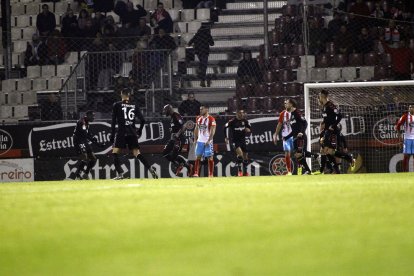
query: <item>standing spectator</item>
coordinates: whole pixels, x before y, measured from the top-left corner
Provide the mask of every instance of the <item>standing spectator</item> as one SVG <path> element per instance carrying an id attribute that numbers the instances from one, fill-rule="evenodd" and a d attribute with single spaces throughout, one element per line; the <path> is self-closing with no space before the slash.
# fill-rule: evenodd
<path id="1" fill-rule="evenodd" d="M 166 32 L 163 28 L 159 28 L 159 32 L 158 35 L 154 35 L 151 41 L 150 40 L 150 45 L 152 49 L 167 49 L 174 50 L 178 47 L 177 46 L 173 38 L 168 34 Z"/>
<path id="2" fill-rule="evenodd" d="M 75 51 L 77 48 L 77 43 L 75 37 L 78 37 L 79 35 L 78 23 L 76 15 L 74 15 L 72 8 L 68 8 L 66 13 L 62 20 L 62 26 L 61 31 L 62 35 L 65 39 L 65 41 L 69 51 Z"/>
<path id="3" fill-rule="evenodd" d="M 65 42 L 59 30 L 54 30 L 50 35 L 47 40 L 46 42 L 48 53 L 48 62 L 55 65 L 60 64 L 64 62 L 67 51 L 66 47 Z"/>
<path id="4" fill-rule="evenodd" d="M 90 48 L 93 40 L 98 32 L 98 31 L 93 25 L 92 20 L 90 17 L 85 23 L 85 28 L 81 31 L 82 39 L 81 37 L 82 40 L 80 44 L 82 50 L 91 50 Z"/>
<path id="5" fill-rule="evenodd" d="M 348 54 L 352 52 L 353 48 L 353 42 L 354 38 L 350 32 L 348 32 L 346 25 L 342 25 L 340 29 L 340 31 L 337 37 L 335 38 L 334 43 L 338 53 L 343 54 Z"/>
<path id="6" fill-rule="evenodd" d="M 104 26 L 104 23 L 106 19 L 105 15 L 104 15 L 100 12 L 95 12 L 95 15 L 92 21 L 94 28 L 98 30 L 98 31 L 102 31 L 102 27 Z"/>
<path id="7" fill-rule="evenodd" d="M 198 116 L 200 112 L 201 103 L 195 99 L 195 97 L 194 93 L 188 93 L 188 95 L 187 100 L 185 100 L 179 105 L 178 110 L 181 115 L 186 116 Z"/>
<path id="8" fill-rule="evenodd" d="M 201 88 L 206 86 L 205 80 L 206 82 L 206 74 L 208 62 L 208 58 L 210 51 L 210 46 L 214 46 L 214 42 L 212 37 L 210 27 L 202 25 L 198 31 L 188 43 L 189 46 L 194 45 L 195 54 L 198 56 L 199 62 L 198 76 L 201 80 L 200 84 Z"/>
<path id="9" fill-rule="evenodd" d="M 144 18 L 143 16 L 141 19 L 140 17 L 138 28 L 138 36 L 139 36 L 144 39 L 148 39 L 151 35 L 151 28 L 147 25 L 145 16 Z"/>
<path id="10" fill-rule="evenodd" d="M 79 12 L 78 25 L 78 26 L 81 32 L 85 29 L 86 25 L 86 22 L 91 19 L 90 16 L 89 12 L 85 9 L 83 9 Z"/>
<path id="11" fill-rule="evenodd" d="M 41 120 L 45 121 L 49 121 L 62 120 L 63 118 L 63 114 L 61 105 L 59 101 L 59 97 L 58 97 L 57 93 L 49 93 L 48 96 L 47 100 L 45 101 L 41 104 Z"/>
<path id="12" fill-rule="evenodd" d="M 142 7 L 143 6 L 137 5 L 138 10 L 134 9 L 133 4 L 132 2 L 128 2 L 127 5 L 127 10 L 125 14 L 121 18 L 122 24 L 126 24 L 129 23 L 134 26 L 137 26 L 140 18 L 143 17 L 144 17 L 148 14 L 147 13 Z"/>
<path id="13" fill-rule="evenodd" d="M 39 34 L 42 38 L 46 38 L 51 32 L 55 30 L 56 26 L 56 21 L 55 16 L 53 13 L 49 11 L 49 7 L 47 4 L 43 4 L 42 7 L 42 12 L 39 14 L 37 16 L 36 26 L 38 30 Z"/>
<path id="14" fill-rule="evenodd" d="M 27 48 L 25 52 L 25 56 L 24 63 L 25 66 L 38 65 L 45 65 L 47 61 L 47 48 L 45 44 L 41 39 L 40 41 L 39 35 L 35 33 L 32 37 L 32 43 L 27 42 Z"/>
<path id="15" fill-rule="evenodd" d="M 328 24 L 328 30 L 330 37 L 331 40 L 334 40 L 338 34 L 341 27 L 344 23 L 343 19 L 340 13 L 334 11 L 333 18 Z"/>
<path id="16" fill-rule="evenodd" d="M 386 42 L 381 38 L 380 40 L 385 51 L 387 53 L 391 54 L 392 61 L 394 73 L 394 80 L 410 80 L 412 71 L 411 67 L 414 63 L 414 54 L 410 48 L 406 47 L 405 39 L 399 42 L 398 48 L 392 48 L 388 46 Z"/>
<path id="17" fill-rule="evenodd" d="M 112 0 L 98 0 L 100 1 L 96 1 L 95 5 L 94 3 L 94 8 L 95 12 L 99 12 L 106 13 L 112 11 L 114 8 L 114 1 Z"/>
<path id="18" fill-rule="evenodd" d="M 328 41 L 328 35 L 326 29 L 322 29 L 317 19 L 313 18 L 309 20 L 309 50 L 310 54 L 314 55 L 318 55 L 324 51 L 325 49 L 326 42 Z"/>
<path id="19" fill-rule="evenodd" d="M 359 34 L 355 44 L 355 51 L 358 53 L 368 53 L 373 51 L 374 45 L 374 41 L 370 35 L 367 28 L 365 27 L 364 26 L 361 30 L 360 34 Z"/>
<path id="20" fill-rule="evenodd" d="M 250 83 L 254 84 L 262 81 L 262 72 L 259 65 L 257 60 L 252 58 L 251 50 L 247 50 L 243 52 L 243 59 L 239 62 L 237 72 L 237 83 L 239 84 L 246 83 Z"/>
<path id="21" fill-rule="evenodd" d="M 139 35 L 138 31 L 139 31 L 138 27 L 134 25 L 131 23 L 127 23 L 122 26 L 122 27 L 118 29 L 116 33 L 118 45 L 118 48 L 123 50 L 132 49 L 136 46 L 136 43 Z"/>
<path id="22" fill-rule="evenodd" d="M 156 26 L 155 31 L 155 33 L 158 33 L 160 29 L 165 29 L 163 30 L 167 33 L 172 33 L 173 31 L 173 23 L 172 19 L 170 15 L 164 8 L 164 7 L 163 3 L 159 2 L 157 6 L 157 8 L 154 12 L 151 17 L 152 23 L 153 21 L 154 26 Z"/>

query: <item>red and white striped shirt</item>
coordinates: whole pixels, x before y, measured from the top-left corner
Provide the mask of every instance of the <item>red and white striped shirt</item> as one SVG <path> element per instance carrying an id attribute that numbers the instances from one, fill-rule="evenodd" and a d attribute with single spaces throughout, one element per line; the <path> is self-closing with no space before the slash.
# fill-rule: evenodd
<path id="1" fill-rule="evenodd" d="M 285 137 L 290 134 L 292 130 L 291 127 L 290 121 L 291 117 L 291 112 L 289 112 L 286 110 L 285 110 L 280 113 L 278 122 L 282 124 L 282 137 Z"/>
<path id="2" fill-rule="evenodd" d="M 404 138 L 407 139 L 414 139 L 414 115 L 413 115 L 408 112 L 407 112 L 403 114 L 403 115 L 398 121 L 396 126 L 396 130 L 400 132 L 401 126 L 404 126 Z"/>
<path id="3" fill-rule="evenodd" d="M 197 141 L 199 142 L 203 142 L 203 143 L 207 142 L 210 136 L 210 130 L 212 126 L 216 126 L 216 120 L 210 115 L 206 117 L 202 116 L 198 116 L 196 119 L 196 123 L 198 127 L 198 137 Z"/>

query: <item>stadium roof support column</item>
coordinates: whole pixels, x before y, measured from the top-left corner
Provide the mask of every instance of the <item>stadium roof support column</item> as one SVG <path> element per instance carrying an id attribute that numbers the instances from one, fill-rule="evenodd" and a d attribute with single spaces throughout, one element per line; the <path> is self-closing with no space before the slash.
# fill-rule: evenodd
<path id="1" fill-rule="evenodd" d="M 308 19 L 307 21 L 308 15 L 308 11 L 307 0 L 303 0 L 303 41 L 305 53 L 305 71 L 306 81 L 310 81 L 310 77 L 309 74 L 310 70 L 308 62 L 309 48 L 309 32 Z"/>
<path id="2" fill-rule="evenodd" d="M 1 0 L 1 7 L 2 11 L 1 13 L 2 21 L 1 19 L 2 27 L 2 46 L 4 49 L 4 57 L 5 75 L 5 79 L 10 79 L 11 75 L 12 62 L 11 41 L 11 9 L 10 0 Z"/>
<path id="3" fill-rule="evenodd" d="M 264 21 L 264 49 L 265 53 L 264 53 L 266 61 L 267 60 L 269 59 L 269 43 L 268 24 L 268 0 L 264 0 L 263 3 L 263 9 L 264 17 L 263 15 Z"/>

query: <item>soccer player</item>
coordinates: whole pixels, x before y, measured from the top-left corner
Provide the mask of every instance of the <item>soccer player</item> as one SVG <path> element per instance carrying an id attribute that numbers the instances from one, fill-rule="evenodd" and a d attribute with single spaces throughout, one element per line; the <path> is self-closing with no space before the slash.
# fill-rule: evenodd
<path id="1" fill-rule="evenodd" d="M 186 167 L 188 171 L 188 175 L 190 175 L 193 166 L 190 164 L 188 162 L 183 156 L 179 155 L 181 151 L 184 138 L 184 133 L 186 126 L 181 115 L 173 110 L 173 108 L 170 104 L 166 104 L 163 109 L 163 113 L 171 118 L 170 123 L 171 138 L 167 144 L 164 148 L 163 153 L 163 157 L 165 157 L 168 161 L 172 162 L 177 165 L 176 175 L 178 176 L 183 168 Z"/>
<path id="2" fill-rule="evenodd" d="M 409 169 L 409 158 L 414 155 L 414 105 L 409 105 L 408 112 L 405 112 L 398 121 L 396 127 L 397 132 L 397 136 L 400 142 L 403 146 L 403 152 L 404 156 L 403 161 L 403 171 L 408 173 Z M 404 126 L 404 138 L 401 137 L 401 131 L 400 131 L 402 126 Z"/>
<path id="3" fill-rule="evenodd" d="M 96 165 L 97 159 L 91 147 L 90 142 L 100 145 L 97 140 L 89 131 L 89 124 L 94 121 L 95 115 L 93 111 L 89 109 L 83 118 L 79 119 L 74 130 L 73 137 L 74 146 L 76 151 L 79 155 L 78 159 L 79 159 L 78 165 L 75 172 L 75 179 L 89 179 L 89 173 L 91 169 Z M 84 172 L 83 176 L 80 175 Z"/>
<path id="4" fill-rule="evenodd" d="M 111 126 L 112 130 L 111 141 L 113 145 L 112 151 L 114 159 L 114 163 L 117 175 L 113 180 L 119 180 L 124 179 L 119 157 L 121 150 L 128 148 L 137 159 L 141 162 L 154 178 L 158 178 L 157 174 L 140 152 L 139 148 L 138 140 L 142 133 L 142 130 L 145 124 L 145 120 L 138 106 L 130 102 L 130 98 L 131 90 L 128 88 L 124 88 L 121 92 L 121 96 L 122 100 L 113 104 L 112 117 L 112 122 Z M 140 127 L 137 131 L 135 124 L 137 117 L 140 121 Z M 116 124 L 119 127 L 116 129 Z"/>
<path id="5" fill-rule="evenodd" d="M 289 122 L 290 124 L 291 132 L 282 139 L 286 141 L 293 138 L 293 150 L 295 158 L 299 166 L 297 167 L 301 166 L 306 170 L 301 174 L 311 174 L 311 171 L 306 161 L 306 158 L 309 157 L 317 158 L 319 156 L 308 151 L 307 149 L 306 129 L 308 125 L 307 121 L 305 119 L 297 108 L 297 103 L 294 99 L 290 98 L 286 100 L 287 104 L 286 106 L 290 111 L 290 118 Z"/>
<path id="6" fill-rule="evenodd" d="M 337 137 L 339 132 L 338 125 L 342 119 L 342 115 L 339 111 L 338 107 L 329 99 L 329 92 L 326 90 L 322 90 L 319 94 L 319 101 L 322 107 L 323 127 L 324 127 L 321 131 L 323 135 L 320 141 L 323 146 L 324 151 L 328 160 L 333 166 L 334 171 L 338 174 L 340 173 L 338 164 L 336 162 L 335 157 L 347 160 L 351 164 L 351 168 L 354 167 L 355 161 L 352 155 L 336 149 Z"/>
<path id="7" fill-rule="evenodd" d="M 229 145 L 228 130 L 230 130 L 233 144 L 237 158 L 238 176 L 248 176 L 247 170 L 248 160 L 248 156 L 245 135 L 251 132 L 251 126 L 249 122 L 245 118 L 245 114 L 244 110 L 239 109 L 236 113 L 236 117 L 232 119 L 225 124 L 224 131 L 225 143 Z"/>
<path id="8" fill-rule="evenodd" d="M 282 129 L 283 149 L 285 153 L 285 161 L 288 173 L 286 174 L 291 175 L 292 175 L 291 161 L 291 153 L 293 149 L 293 136 L 288 139 L 283 139 L 292 131 L 290 122 L 291 112 L 291 105 L 288 100 L 285 100 L 284 104 L 285 108 L 286 109 L 282 111 L 279 116 L 278 123 L 275 132 L 273 136 L 273 141 L 276 146 L 278 139 L 279 141 L 279 134 Z"/>
<path id="9" fill-rule="evenodd" d="M 208 113 L 209 109 L 208 105 L 204 105 L 200 107 L 200 115 L 196 119 L 196 125 L 194 131 L 194 140 L 196 144 L 195 151 L 196 158 L 194 172 L 193 177 L 199 177 L 200 162 L 202 157 L 207 158 L 208 160 L 208 177 L 213 177 L 214 170 L 213 149 L 213 139 L 216 129 L 216 122 L 214 118 Z"/>

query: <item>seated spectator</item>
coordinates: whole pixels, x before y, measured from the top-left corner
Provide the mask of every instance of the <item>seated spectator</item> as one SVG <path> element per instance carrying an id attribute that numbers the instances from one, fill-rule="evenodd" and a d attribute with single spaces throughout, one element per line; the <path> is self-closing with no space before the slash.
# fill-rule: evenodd
<path id="1" fill-rule="evenodd" d="M 361 31 L 355 43 L 355 52 L 360 53 L 368 53 L 373 51 L 374 47 L 374 41 L 370 35 L 367 28 L 363 27 L 362 29 L 361 27 Z"/>
<path id="2" fill-rule="evenodd" d="M 351 7 L 349 12 L 354 14 L 356 15 L 360 15 L 368 17 L 370 14 L 369 8 L 366 3 L 365 3 L 361 0 L 356 0 L 356 1 Z"/>
<path id="3" fill-rule="evenodd" d="M 167 33 L 172 33 L 173 31 L 173 23 L 172 19 L 170 15 L 164 8 L 164 7 L 163 3 L 159 2 L 157 6 L 157 8 L 153 13 L 151 17 L 151 23 L 156 27 L 155 30 L 156 35 L 158 33 L 160 29 L 162 29 Z"/>
<path id="4" fill-rule="evenodd" d="M 147 24 L 146 19 L 147 18 L 144 17 L 140 18 L 138 28 L 138 36 L 142 37 L 140 38 L 148 39 L 151 35 L 151 29 Z"/>
<path id="5" fill-rule="evenodd" d="M 82 9 L 79 13 L 78 24 L 78 26 L 81 31 L 81 32 L 85 29 L 87 20 L 88 21 L 91 20 L 90 14 L 89 13 L 86 9 Z"/>
<path id="6" fill-rule="evenodd" d="M 326 43 L 328 40 L 328 33 L 325 29 L 321 28 L 320 24 L 316 18 L 314 18 L 309 20 L 309 51 L 311 55 L 318 55 L 323 52 L 325 51 L 325 47 Z"/>
<path id="7" fill-rule="evenodd" d="M 137 5 L 138 10 L 134 9 L 133 4 L 132 2 L 128 2 L 127 5 L 127 10 L 121 19 L 123 25 L 129 23 L 133 26 L 139 25 L 138 24 L 139 20 L 141 17 L 145 17 L 147 14 L 147 12 L 141 7 L 143 6 Z"/>
<path id="8" fill-rule="evenodd" d="M 105 34 L 110 34 L 114 35 L 116 32 L 118 28 L 113 17 L 114 16 L 108 15 L 104 21 L 104 24 L 102 28 L 102 33 Z"/>
<path id="9" fill-rule="evenodd" d="M 100 31 L 101 31 L 106 19 L 105 15 L 104 15 L 100 12 L 95 12 L 95 15 L 92 21 L 94 28 Z"/>
<path id="10" fill-rule="evenodd" d="M 342 25 L 340 29 L 339 35 L 337 36 L 336 37 L 334 41 L 335 47 L 337 49 L 337 53 L 346 54 L 350 54 L 353 50 L 353 44 L 354 38 L 350 32 L 348 32 L 346 25 Z"/>
<path id="11" fill-rule="evenodd" d="M 59 30 L 56 30 L 51 33 L 46 42 L 48 54 L 48 63 L 58 65 L 56 64 L 61 64 L 64 62 L 67 51 L 66 47 L 65 42 Z"/>
<path id="12" fill-rule="evenodd" d="M 262 81 L 262 76 L 263 74 L 261 70 L 257 60 L 252 58 L 251 50 L 247 50 L 243 52 L 243 59 L 239 62 L 237 72 L 237 84 L 251 83 L 253 84 L 258 83 Z"/>
<path id="13" fill-rule="evenodd" d="M 179 105 L 178 109 L 179 113 L 183 116 L 198 116 L 200 111 L 201 103 L 195 99 L 195 97 L 194 93 L 188 93 L 188 95 L 187 100 L 185 100 Z"/>
<path id="14" fill-rule="evenodd" d="M 51 32 L 55 30 L 56 26 L 56 22 L 55 15 L 51 12 L 49 11 L 49 7 L 47 4 L 43 4 L 42 7 L 42 11 L 41 13 L 37 15 L 36 26 L 39 34 L 42 39 L 47 37 Z"/>
<path id="15" fill-rule="evenodd" d="M 395 43 L 394 42 L 398 43 L 400 40 L 400 32 L 399 28 L 396 24 L 394 20 L 389 20 L 389 24 L 388 25 L 385 29 L 384 40 L 387 42 Z"/>
<path id="16" fill-rule="evenodd" d="M 392 61 L 394 74 L 394 80 L 410 80 L 412 71 L 411 67 L 414 63 L 414 54 L 410 48 L 406 47 L 405 40 L 401 40 L 398 44 L 398 48 L 393 48 L 389 47 L 382 37 L 380 40 L 385 51 L 387 53 L 391 54 Z"/>
<path id="17" fill-rule="evenodd" d="M 63 118 L 63 113 L 59 97 L 57 93 L 49 93 L 48 96 L 47 100 L 41 103 L 41 120 L 45 121 L 49 121 L 62 120 Z"/>
<path id="18" fill-rule="evenodd" d="M 158 35 L 154 35 L 151 40 L 149 44 L 150 44 L 150 48 L 155 49 L 166 49 L 175 50 L 177 47 L 176 42 L 175 44 L 174 38 L 167 34 L 163 28 L 160 28 L 159 31 Z"/>
<path id="19" fill-rule="evenodd" d="M 336 12 L 334 12 L 333 18 L 328 24 L 328 29 L 329 35 L 331 40 L 334 40 L 338 33 L 342 25 L 346 24 L 345 23 L 340 13 Z"/>
<path id="20" fill-rule="evenodd" d="M 81 32 L 81 37 L 82 35 L 80 46 L 81 44 L 81 50 L 91 50 L 91 44 L 93 40 L 98 32 L 98 30 L 93 26 L 92 19 L 90 18 L 87 20 L 86 20 L 84 29 Z"/>
<path id="21" fill-rule="evenodd" d="M 65 39 L 69 51 L 73 51 L 77 49 L 75 37 L 78 37 L 79 35 L 78 23 L 76 15 L 74 15 L 72 8 L 68 8 L 66 13 L 62 20 L 62 26 L 61 31 L 62 35 Z"/>
<path id="22" fill-rule="evenodd" d="M 32 39 L 32 43 L 27 42 L 27 48 L 25 52 L 24 64 L 27 68 L 27 66 L 36 65 L 45 65 L 47 62 L 47 47 L 44 42 L 40 39 L 38 34 L 33 34 Z"/>

